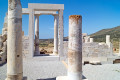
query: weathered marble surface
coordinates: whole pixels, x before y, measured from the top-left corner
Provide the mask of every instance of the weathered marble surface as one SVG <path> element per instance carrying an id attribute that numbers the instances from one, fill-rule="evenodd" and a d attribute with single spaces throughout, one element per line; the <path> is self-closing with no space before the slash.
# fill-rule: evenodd
<path id="1" fill-rule="evenodd" d="M 23 73 L 22 54 L 22 8 L 20 0 L 8 0 L 8 29 L 7 44 L 7 80 L 22 80 L 23 76 L 22 78 Z"/>
<path id="2" fill-rule="evenodd" d="M 78 15 L 73 15 L 69 16 L 69 36 L 68 51 L 68 80 L 82 80 L 82 16 Z"/>

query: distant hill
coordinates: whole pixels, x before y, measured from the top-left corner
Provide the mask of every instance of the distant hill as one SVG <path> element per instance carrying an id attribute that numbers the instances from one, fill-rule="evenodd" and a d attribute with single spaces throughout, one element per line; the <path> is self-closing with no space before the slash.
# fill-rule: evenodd
<path id="1" fill-rule="evenodd" d="M 53 48 L 53 44 L 54 40 L 53 38 L 49 39 L 39 39 L 39 43 L 41 47 L 45 47 L 52 46 Z M 68 37 L 64 37 L 64 39 L 63 37 L 64 41 L 68 41 Z"/>
<path id="2" fill-rule="evenodd" d="M 118 26 L 116 27 L 107 29 L 103 29 L 95 33 L 88 35 L 92 37 L 93 37 L 95 42 L 105 42 L 106 38 L 106 35 L 110 35 L 111 41 L 111 42 L 115 41 L 119 41 L 120 37 L 120 26 Z M 54 40 L 52 39 L 40 39 L 40 43 L 49 43 L 47 44 L 52 43 L 53 43 Z M 68 39 L 68 37 L 64 37 L 64 41 L 67 41 Z"/>
<path id="3" fill-rule="evenodd" d="M 89 36 L 93 37 L 95 42 L 105 42 L 106 36 L 106 35 L 110 35 L 111 39 L 112 42 L 112 40 L 116 41 L 114 40 L 119 41 L 120 37 L 120 26 L 117 26 L 117 27 L 106 29 L 104 29 L 92 34 Z"/>

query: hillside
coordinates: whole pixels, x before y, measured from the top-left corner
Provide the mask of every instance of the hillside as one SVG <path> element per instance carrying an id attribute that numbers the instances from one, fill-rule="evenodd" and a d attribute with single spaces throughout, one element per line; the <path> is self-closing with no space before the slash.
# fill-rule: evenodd
<path id="1" fill-rule="evenodd" d="M 54 39 L 52 38 L 50 39 L 39 39 L 40 48 L 41 47 L 53 47 L 53 45 Z M 64 39 L 63 37 L 64 41 L 68 41 L 68 37 L 64 37 Z"/>
<path id="2" fill-rule="evenodd" d="M 99 42 L 105 42 L 106 36 L 106 35 L 110 35 L 111 39 L 111 41 L 119 41 L 120 35 L 120 26 L 119 26 L 112 28 L 108 29 L 104 29 L 90 35 L 90 36 L 94 38 L 94 41 Z"/>
<path id="3" fill-rule="evenodd" d="M 94 42 L 105 42 L 106 38 L 106 35 L 110 35 L 111 39 L 112 44 L 113 42 L 113 47 L 115 48 L 119 48 L 119 44 L 120 34 L 120 26 L 117 26 L 117 27 L 106 29 L 104 29 L 90 35 L 90 36 L 94 38 Z M 49 47 L 47 46 L 52 47 L 53 47 L 53 41 L 55 40 L 51 39 L 40 39 L 39 42 L 40 42 L 40 46 L 43 47 Z M 64 41 L 67 41 L 68 39 L 68 37 L 64 37 Z"/>

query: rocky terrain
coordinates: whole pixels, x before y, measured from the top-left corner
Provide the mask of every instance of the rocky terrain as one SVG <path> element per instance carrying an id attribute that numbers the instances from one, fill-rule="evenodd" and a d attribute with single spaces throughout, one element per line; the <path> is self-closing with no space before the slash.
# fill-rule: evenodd
<path id="1" fill-rule="evenodd" d="M 0 36 L 0 64 L 2 64 L 6 62 L 7 58 L 7 29 L 8 21 L 7 23 L 8 19 L 7 21 L 8 13 L 6 13 L 6 16 L 4 20 L 4 26 L 2 30 L 2 34 Z"/>

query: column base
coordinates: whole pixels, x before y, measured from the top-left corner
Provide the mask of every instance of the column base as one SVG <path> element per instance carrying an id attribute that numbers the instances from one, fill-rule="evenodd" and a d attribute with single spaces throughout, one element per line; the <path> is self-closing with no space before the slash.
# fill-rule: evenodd
<path id="1" fill-rule="evenodd" d="M 56 80 L 68 80 L 68 76 L 58 76 L 57 78 L 56 76 Z M 87 79 L 86 79 L 83 75 L 82 80 L 89 80 Z"/>
<path id="2" fill-rule="evenodd" d="M 40 55 L 40 51 L 35 51 L 35 55 L 34 53 L 35 56 Z"/>
<path id="3" fill-rule="evenodd" d="M 23 73 L 19 73 L 18 75 L 7 75 L 7 78 L 4 80 L 23 80 Z"/>
<path id="4" fill-rule="evenodd" d="M 55 55 L 58 55 L 58 52 L 57 51 L 53 51 L 54 56 Z"/>
<path id="5" fill-rule="evenodd" d="M 18 75 L 18 79 L 21 80 L 23 80 L 23 73 L 19 73 Z"/>

